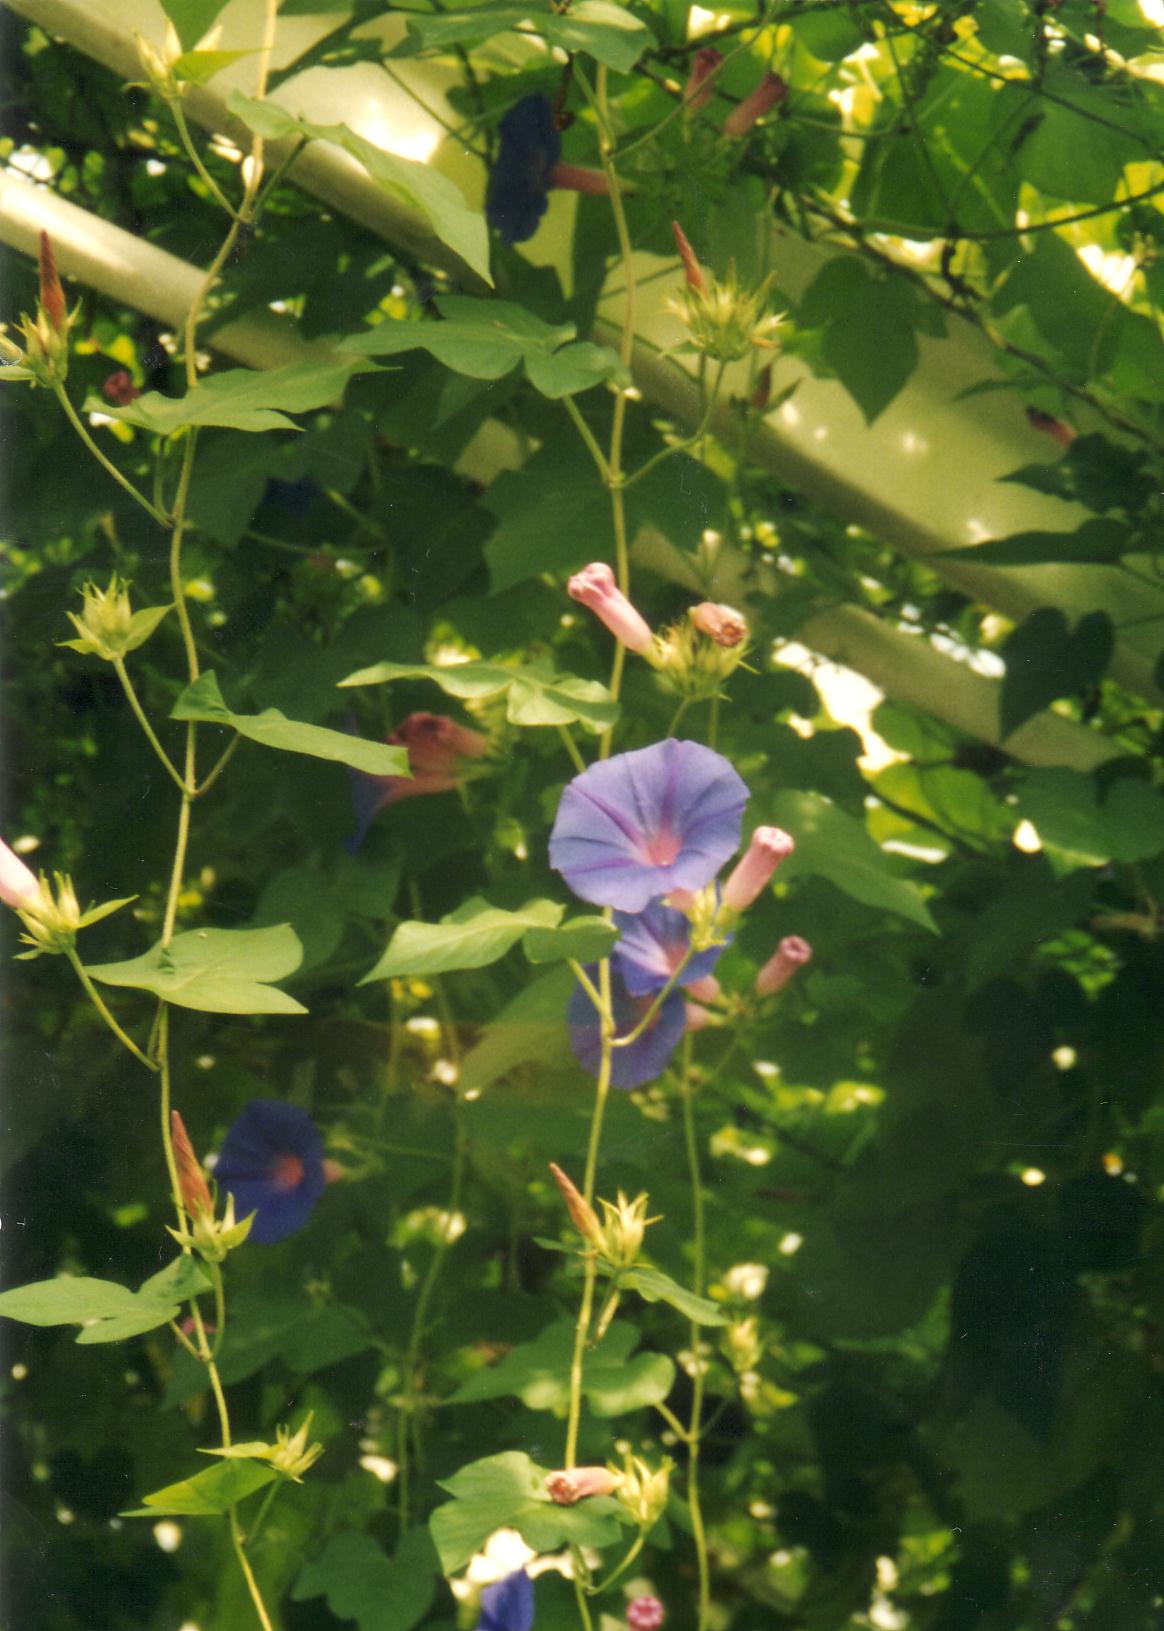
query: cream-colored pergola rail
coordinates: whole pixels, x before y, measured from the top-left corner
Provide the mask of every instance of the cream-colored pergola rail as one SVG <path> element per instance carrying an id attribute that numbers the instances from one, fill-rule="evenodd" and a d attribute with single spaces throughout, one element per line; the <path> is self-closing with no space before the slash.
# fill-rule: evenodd
<path id="1" fill-rule="evenodd" d="M 901 553 L 919 556 L 1022 530 L 1067 530 L 1082 514 L 1068 504 L 997 480 L 1015 466 L 1048 455 L 1046 440 L 1030 430 L 1009 392 L 960 402 L 959 392 L 993 373 L 989 346 L 968 325 L 956 320 L 944 341 L 921 339 L 922 361 L 909 385 L 871 428 L 839 385 L 802 374 L 795 397 L 769 416 L 752 448 L 759 462 L 833 512 L 869 528 Z M 311 70 L 286 80 L 276 98 L 294 111 L 323 122 L 344 119 L 389 150 L 441 164 L 471 196 L 483 187 L 478 165 L 445 132 L 440 120 L 456 121 L 444 95 L 453 75 L 425 63 L 407 62 L 390 77 L 373 63 L 342 70 Z M 198 271 L 76 209 L 24 179 L 8 174 L 0 185 L 0 237 L 30 252 L 40 223 L 55 234 L 65 273 L 170 322 L 179 321 Z M 1151 692 L 1151 668 L 1164 624 L 1164 594 L 1109 568 L 1056 567 L 1002 571 L 947 557 L 931 563 L 949 583 L 1015 617 L 1041 604 L 1059 604 L 1070 616 L 1102 606 L 1121 630 L 1112 672 L 1135 690 Z M 412 213 L 372 183 L 359 166 L 330 144 L 311 143 L 290 170 L 296 184 L 398 246 L 449 267 L 451 257 Z M 9 6 L 130 80 L 140 73 L 133 31 L 160 41 L 165 19 L 153 0 L 10 0 Z M 668 264 L 641 256 L 634 371 L 645 394 L 688 422 L 697 416 L 697 391 L 689 371 L 664 353 L 677 336 L 665 304 L 678 275 Z M 919 669 L 919 641 L 862 613 L 831 611 L 814 616 L 803 637 L 817 649 L 846 660 L 892 694 L 904 697 L 904 674 Z M 987 740 L 996 740 L 996 685 L 929 646 L 928 682 L 912 700 Z M 1114 751 L 1094 733 L 1047 714 L 1023 727 L 1006 745 L 1025 759 L 1090 766 Z M 269 366 L 304 353 L 291 325 L 263 317 L 244 318 L 215 335 L 215 347 L 253 366 Z M 208 130 L 235 134 L 224 97 L 254 71 L 245 60 L 189 94 L 187 114 Z M 787 233 L 776 233 L 769 251 L 793 297 L 815 276 L 824 252 Z M 531 253 L 568 275 L 573 198 L 557 194 Z M 501 427 L 490 427 L 470 452 L 471 473 L 483 480 L 514 461 L 513 444 Z M 333 16 L 282 20 L 275 60 L 288 61 L 335 25 Z M 222 15 L 225 48 L 254 42 L 260 0 L 233 0 Z M 617 274 L 602 307 L 602 337 L 621 319 Z M 777 386 L 796 378 L 798 364 L 782 361 Z M 901 676 L 886 656 L 900 650 Z M 398 16 L 382 26 L 400 30 Z"/>

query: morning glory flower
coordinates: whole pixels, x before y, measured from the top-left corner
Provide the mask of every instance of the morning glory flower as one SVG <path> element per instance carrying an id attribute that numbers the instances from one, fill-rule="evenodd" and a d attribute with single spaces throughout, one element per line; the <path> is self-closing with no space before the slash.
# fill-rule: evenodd
<path id="1" fill-rule="evenodd" d="M 524 1569 L 520 1569 L 493 1585 L 486 1587 L 482 1594 L 480 1616 L 476 1631 L 532 1631 L 534 1615 L 534 1595 L 532 1582 Z"/>
<path id="2" fill-rule="evenodd" d="M 686 1003 L 677 988 L 664 999 L 650 1025 L 632 1044 L 612 1050 L 611 1086 L 627 1092 L 656 1079 L 664 1072 L 687 1026 Z M 581 985 L 575 985 L 568 1002 L 567 1015 L 572 1052 L 586 1071 L 598 1077 L 602 1052 L 601 1021 L 590 997 Z M 616 1039 L 634 1030 L 651 1004 L 652 996 L 632 997 L 616 973 L 610 982 Z M 593 983 L 598 981 L 598 965 L 589 965 L 585 971 Z"/>
<path id="3" fill-rule="evenodd" d="M 654 995 L 665 987 L 682 961 L 690 941 L 690 923 L 681 912 L 656 900 L 640 914 L 614 913 L 614 923 L 621 933 L 612 953 L 612 961 L 629 995 L 634 998 Z M 692 956 L 684 968 L 681 983 L 684 987 L 699 983 L 710 975 L 724 948 L 717 944 Z"/>
<path id="4" fill-rule="evenodd" d="M 561 140 L 550 99 L 539 93 L 525 96 L 510 108 L 499 123 L 500 146 L 490 177 L 486 198 L 486 219 L 508 245 L 524 242 L 534 235 L 547 208 L 547 195 L 551 187 L 590 193 L 607 193 L 609 189 L 605 173 L 561 162 Z"/>
<path id="5" fill-rule="evenodd" d="M 488 737 L 445 716 L 419 711 L 406 717 L 384 740 L 387 744 L 406 747 L 412 776 L 378 775 L 353 770 L 352 789 L 356 831 L 346 847 L 355 854 L 380 810 L 403 799 L 456 790 L 462 782 L 462 760 L 485 757 L 489 750 Z"/>
<path id="6" fill-rule="evenodd" d="M 256 1212 L 249 1239 L 260 1244 L 277 1243 L 304 1226 L 324 1190 L 326 1180 L 323 1137 L 310 1116 L 301 1108 L 277 1099 L 253 1098 L 229 1129 L 213 1172 L 219 1187 L 232 1195 L 239 1217 Z"/>
<path id="7" fill-rule="evenodd" d="M 738 846 L 748 788 L 725 757 L 697 743 L 669 739 L 645 749 L 624 753 L 591 765 L 571 781 L 563 792 L 550 840 L 550 861 L 577 896 L 633 914 L 674 890 L 703 889 Z"/>

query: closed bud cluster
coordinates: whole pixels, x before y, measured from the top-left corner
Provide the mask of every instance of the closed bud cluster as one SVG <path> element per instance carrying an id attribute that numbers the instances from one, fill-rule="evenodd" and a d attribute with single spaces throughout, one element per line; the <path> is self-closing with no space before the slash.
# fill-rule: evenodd
<path id="1" fill-rule="evenodd" d="M 67 377 L 70 333 L 79 316 L 79 307 L 69 314 L 49 234 L 40 233 L 38 302 L 35 316 L 22 315 L 16 327 L 24 343 L 23 348 L 6 337 L 0 338 L 0 355 L 4 370 L 0 377 L 23 380 L 49 388 L 62 384 Z"/>
<path id="2" fill-rule="evenodd" d="M 170 610 L 170 606 L 150 607 L 134 612 L 131 605 L 128 585 L 114 574 L 104 591 L 89 583 L 82 589 L 83 605 L 81 614 L 67 613 L 80 638 L 59 643 L 83 654 L 93 655 L 110 662 L 116 662 L 141 645 L 150 637 Z"/>
<path id="3" fill-rule="evenodd" d="M 632 1599 L 627 1607 L 626 1620 L 628 1631 L 656 1631 L 664 1625 L 665 1611 L 662 1602 L 654 1595 L 644 1595 Z"/>
<path id="4" fill-rule="evenodd" d="M 783 319 L 766 311 L 773 282 L 770 276 L 753 290 L 741 287 L 733 262 L 723 280 L 702 270 L 688 241 L 677 223 L 673 223 L 673 230 L 685 273 L 684 297 L 670 301 L 670 309 L 684 321 L 691 343 L 696 350 L 723 363 L 739 361 L 754 348 L 772 349 L 776 345 L 773 336 Z"/>
<path id="5" fill-rule="evenodd" d="M 618 1488 L 619 1500 L 644 1532 L 652 1528 L 664 1512 L 668 1500 L 670 1476 L 673 1465 L 671 1458 L 666 1457 L 657 1469 L 653 1469 L 642 1459 L 628 1454 Z"/>
<path id="6" fill-rule="evenodd" d="M 615 1268 L 628 1268 L 637 1260 L 642 1245 L 645 1229 L 661 1219 L 646 1217 L 648 1198 L 647 1192 L 642 1192 L 631 1202 L 620 1189 L 616 1204 L 601 1198 L 604 1215 L 600 1236 L 599 1249 L 603 1257 Z"/>
<path id="7" fill-rule="evenodd" d="M 35 893 L 29 888 L 27 879 L 33 876 L 24 868 L 27 875 L 16 880 L 18 887 L 11 891 L 0 888 L 0 897 L 15 908 L 26 930 L 20 939 L 33 949 L 19 955 L 22 960 L 32 960 L 42 954 L 57 955 L 71 952 L 78 931 L 109 915 L 136 897 L 123 898 L 81 911 L 71 878 L 64 874 L 54 872 L 52 885 L 44 873 L 35 881 Z M 3 869 L 5 880 L 12 863 L 19 859 L 7 852 Z"/>
<path id="8" fill-rule="evenodd" d="M 228 1193 L 221 1219 L 216 1217 L 214 1211 L 201 1208 L 194 1213 L 190 1212 L 185 1189 L 183 1185 L 183 1203 L 189 1215 L 189 1226 L 180 1228 L 167 1226 L 167 1230 L 179 1245 L 194 1252 L 208 1263 L 222 1263 L 231 1251 L 242 1245 L 249 1235 L 257 1213 L 253 1212 L 240 1221 L 236 1221 L 234 1197 Z"/>
<path id="9" fill-rule="evenodd" d="M 743 661 L 747 651 L 748 626 L 741 614 L 726 606 L 704 601 L 689 610 L 687 617 L 662 633 L 655 642 L 653 662 L 681 694 L 697 700 L 719 695 L 722 686 Z"/>
<path id="10" fill-rule="evenodd" d="M 309 1411 L 299 1429 L 293 1434 L 285 1427 L 278 1427 L 275 1444 L 260 1441 L 242 1443 L 201 1452 L 227 1459 L 251 1459 L 267 1462 L 281 1478 L 302 1483 L 302 1476 L 315 1462 L 323 1452 L 322 1444 L 308 1442 L 313 1413 Z"/>
<path id="11" fill-rule="evenodd" d="M 187 87 L 181 72 L 182 60 L 186 54 L 172 22 L 167 22 L 163 43 L 160 49 L 138 31 L 134 31 L 138 60 L 144 75 L 144 85 L 165 101 L 174 102 L 185 95 Z M 205 52 L 216 50 L 222 38 L 222 26 L 218 25 L 197 42 L 195 50 Z"/>
<path id="12" fill-rule="evenodd" d="M 725 1353 L 732 1368 L 738 1375 L 754 1370 L 763 1353 L 763 1343 L 760 1337 L 757 1317 L 753 1315 L 734 1322 L 725 1329 L 723 1340 Z"/>
<path id="13" fill-rule="evenodd" d="M 667 897 L 667 903 L 684 914 L 690 924 L 689 941 L 692 951 L 697 953 L 724 943 L 726 938 L 717 925 L 720 904 L 717 886 L 711 883 L 698 892 L 674 891 Z"/>

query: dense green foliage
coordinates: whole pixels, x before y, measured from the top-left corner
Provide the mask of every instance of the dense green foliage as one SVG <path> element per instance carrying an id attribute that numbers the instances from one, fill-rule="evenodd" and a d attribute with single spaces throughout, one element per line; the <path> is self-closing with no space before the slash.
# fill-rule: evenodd
<path id="1" fill-rule="evenodd" d="M 401 252 L 276 174 L 199 315 L 205 377 L 189 385 L 182 333 L 82 289 L 65 392 L 137 502 L 85 450 L 51 389 L 5 380 L 8 838 L 34 867 L 71 873 L 83 904 L 135 897 L 77 942 L 116 1021 L 163 1072 L 199 1154 L 213 1151 L 249 1099 L 282 1098 L 310 1111 L 345 1173 L 290 1239 L 230 1252 L 218 1365 L 236 1441 L 267 1444 L 310 1412 L 323 1457 L 285 1486 L 264 1459 L 204 1458 L 223 1444 L 208 1366 L 171 1333 L 193 1299 L 213 1323 L 215 1272 L 176 1252 L 157 1080 L 110 1032 L 62 955 L 6 966 L 5 1287 L 54 1282 L 4 1305 L 6 1609 L 14 1631 L 246 1631 L 257 1622 L 230 1529 L 240 1524 L 272 1625 L 283 1631 L 448 1631 L 477 1621 L 446 1584 L 501 1526 L 534 1547 L 612 1571 L 637 1533 L 614 1497 L 550 1504 L 539 1469 L 562 1467 L 583 1265 L 548 1163 L 583 1183 L 595 1090 L 567 1044 L 568 959 L 602 959 L 611 930 L 550 868 L 546 843 L 572 764 L 679 735 L 716 745 L 749 786 L 746 826 L 778 824 L 798 843 L 718 964 L 726 999 L 661 1080 L 606 1105 L 596 1195 L 649 1193 L 655 1224 L 576 1386 L 582 1464 L 674 1458 L 667 1511 L 612 1592 L 591 1599 L 594 1631 L 624 1625 L 627 1585 L 662 1598 L 673 1630 L 1153 1631 L 1164 1600 L 1164 1092 L 1164 822 L 1159 695 L 1134 695 L 1113 673 L 1121 627 L 1085 599 L 1096 562 L 1155 596 L 1163 459 L 1164 46 L 1135 0 L 725 6 L 691 39 L 686 2 L 413 10 L 388 65 L 428 55 L 461 71 L 451 98 L 465 148 L 495 159 L 499 118 L 523 95 L 566 98 L 565 158 L 618 177 L 615 195 L 579 199 L 567 281 L 495 235 L 450 179 L 234 92 L 235 135 L 330 141 L 428 224 L 431 254 Z M 593 327 L 603 283 L 625 276 L 619 211 L 634 249 L 671 257 L 678 217 L 706 268 L 764 293 L 784 352 L 843 385 L 871 421 L 908 385 L 922 344 L 965 318 L 988 338 L 1007 390 L 1070 446 L 1010 479 L 1081 504 L 1080 525 L 980 544 L 983 566 L 1059 565 L 1064 599 L 1012 621 L 774 479 L 748 449 L 769 400 L 765 347 L 730 377 L 704 357 L 699 433 L 627 390 L 628 335 Z M 66 44 L 5 12 L 5 158 L 89 211 L 205 267 L 245 196 L 237 157 L 194 130 L 198 175 L 159 87 L 130 89 Z M 880 761 L 779 652 L 811 613 L 840 605 L 1006 673 L 979 740 L 889 695 L 874 712 Z M 563 587 L 592 558 L 616 563 L 624 507 L 635 605 L 661 630 L 703 598 L 739 605 L 752 629 L 748 656 L 715 699 L 687 702 L 646 662 L 611 665 L 612 639 Z M 390 803 L 353 853 L 352 774 L 398 775 L 406 755 L 382 740 L 419 710 L 446 713 L 490 740 L 454 790 Z M 130 579 L 135 608 L 163 608 L 123 664 L 171 770 L 135 723 L 115 666 L 67 645 L 84 584 Z M 283 3 L 283 14 L 334 13 L 334 29 L 274 76 L 381 60 L 380 1 Z M 271 307 L 329 354 L 255 373 L 214 352 L 216 330 Z M 1099 771 L 1006 752 L 1009 734 L 1051 706 L 1102 751 Z M 840 250 L 794 298 L 756 226 L 769 221 Z M 810 939 L 814 958 L 776 999 L 754 998 L 754 976 L 786 933 Z M 235 740 L 171 873 L 186 742 L 203 781 Z M 536 1631 L 585 1625 L 572 1584 L 552 1569 L 538 1577 Z M 753 130 L 725 140 L 721 122 L 771 68 L 790 91 Z M 707 108 L 681 107 L 694 52 L 712 42 L 726 57 Z M 214 0 L 166 0 L 188 54 L 221 10 Z M 513 464 L 487 483 L 466 448 L 500 421 Z M 3 318 L 36 310 L 36 268 L 10 256 Z M 101 395 L 119 369 L 142 394 Z M 224 69 L 192 55 L 188 82 Z"/>

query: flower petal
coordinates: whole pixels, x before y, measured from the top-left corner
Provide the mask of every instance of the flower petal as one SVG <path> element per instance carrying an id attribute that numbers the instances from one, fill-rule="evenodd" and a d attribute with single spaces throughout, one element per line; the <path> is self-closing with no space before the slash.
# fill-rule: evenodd
<path id="1" fill-rule="evenodd" d="M 680 963 L 689 943 L 689 923 L 684 914 L 657 901 L 638 914 L 616 912 L 613 919 L 621 935 L 612 953 L 613 962 L 629 994 L 635 997 L 655 994 L 664 987 Z M 709 975 L 722 955 L 723 946 L 715 946 L 693 956 L 684 968 L 681 983 L 684 987 Z"/>
<path id="2" fill-rule="evenodd" d="M 613 1049 L 610 1085 L 626 1092 L 654 1080 L 664 1072 L 683 1034 L 686 1024 L 686 1008 L 681 992 L 674 990 L 666 997 L 650 1026 L 630 1045 Z M 595 1077 L 599 1073 L 602 1049 L 601 1027 L 596 1010 L 589 996 L 580 985 L 576 985 L 569 999 L 567 1014 L 572 1050 L 582 1067 Z M 617 1035 L 625 1035 L 638 1024 L 648 1004 L 645 999 L 633 1000 L 616 977 L 611 983 Z M 597 979 L 596 964 L 586 970 L 593 981 Z"/>

